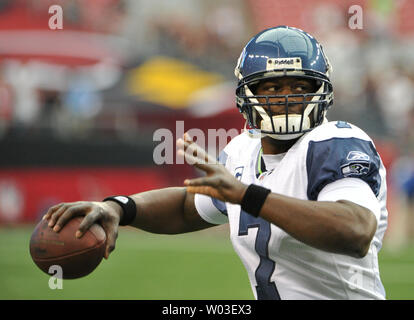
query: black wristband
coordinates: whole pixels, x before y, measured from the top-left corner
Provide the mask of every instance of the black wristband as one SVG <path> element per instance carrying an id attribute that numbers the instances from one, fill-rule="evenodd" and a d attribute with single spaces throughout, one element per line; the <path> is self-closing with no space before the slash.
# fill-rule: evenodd
<path id="1" fill-rule="evenodd" d="M 269 193 L 271 193 L 271 190 L 254 184 L 250 184 L 247 189 L 243 198 L 241 202 L 241 206 L 242 210 L 251 215 L 257 218 L 261 209 Z"/>
<path id="2" fill-rule="evenodd" d="M 134 220 L 136 216 L 136 205 L 134 200 L 127 196 L 112 196 L 104 199 L 103 201 L 113 201 L 117 203 L 122 207 L 123 213 L 122 218 L 119 223 L 120 226 L 125 226 L 131 224 Z"/>

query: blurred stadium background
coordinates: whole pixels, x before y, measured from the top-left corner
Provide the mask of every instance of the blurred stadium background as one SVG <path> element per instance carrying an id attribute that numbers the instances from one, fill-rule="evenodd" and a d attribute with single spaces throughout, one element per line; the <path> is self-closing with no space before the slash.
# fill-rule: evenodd
<path id="1" fill-rule="evenodd" d="M 182 184 L 183 178 L 197 174 L 187 165 L 154 165 L 153 151 L 158 142 L 152 138 L 156 129 L 165 128 L 175 132 L 176 121 L 184 121 L 185 129 L 243 128 L 243 121 L 234 104 L 235 81 L 233 70 L 242 48 L 249 38 L 263 28 L 287 24 L 311 32 L 323 45 L 334 67 L 335 104 L 328 115 L 331 120 L 347 120 L 365 129 L 374 139 L 388 171 L 389 226 L 380 255 L 380 268 L 388 299 L 414 299 L 414 293 L 414 202 L 413 198 L 414 160 L 414 1 L 406 0 L 306 0 L 49 0 L 0 0 L 0 299 L 253 299 L 246 274 L 228 239 L 225 226 L 198 233 L 175 236 L 160 236 L 125 228 L 120 233 L 116 251 L 89 276 L 81 280 L 64 281 L 63 290 L 51 290 L 48 286 L 49 277 L 38 270 L 30 259 L 28 248 L 31 231 L 49 206 L 64 201 L 99 200 L 110 194 L 130 194 L 152 189 Z M 56 4 L 63 8 L 63 30 L 49 30 L 49 6 Z M 349 7 L 356 4 L 363 8 L 363 30 L 348 28 Z"/>

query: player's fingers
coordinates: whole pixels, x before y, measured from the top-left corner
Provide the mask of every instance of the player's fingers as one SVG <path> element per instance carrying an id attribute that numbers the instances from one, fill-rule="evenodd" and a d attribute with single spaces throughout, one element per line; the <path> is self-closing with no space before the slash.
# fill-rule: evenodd
<path id="1" fill-rule="evenodd" d="M 205 162 L 207 162 L 205 158 L 206 158 L 206 153 L 204 149 L 203 149 L 195 143 L 186 141 L 181 138 L 179 138 L 176 142 L 178 150 L 183 150 L 186 154 L 190 154 L 200 159 L 200 161 L 202 160 Z"/>
<path id="2" fill-rule="evenodd" d="M 188 142 L 192 142 L 193 140 L 189 133 L 187 132 L 185 132 L 183 136 L 184 141 Z"/>
<path id="3" fill-rule="evenodd" d="M 208 176 L 199 178 L 191 179 L 187 179 L 184 181 L 184 185 L 189 186 L 194 186 L 192 187 L 199 186 L 207 186 L 215 188 L 219 187 L 222 183 L 221 178 L 217 176 L 207 177 Z"/>
<path id="4" fill-rule="evenodd" d="M 218 164 L 209 164 L 205 162 L 205 161 L 194 156 L 182 150 L 178 150 L 178 155 L 185 157 L 186 160 L 188 164 L 192 165 L 206 172 L 206 173 L 210 173 L 214 172 L 217 168 Z"/>
<path id="5" fill-rule="evenodd" d="M 200 162 L 211 164 L 216 164 L 217 160 L 213 157 L 209 155 L 207 151 L 197 144 L 193 142 L 185 142 L 185 149 L 186 153 L 190 154 L 196 157 L 200 160 Z"/>
<path id="6" fill-rule="evenodd" d="M 78 229 L 75 235 L 76 235 L 77 238 L 81 238 L 86 231 L 96 222 L 101 218 L 100 212 L 99 208 L 95 208 L 87 214 L 84 218 L 80 224 Z"/>
<path id="7" fill-rule="evenodd" d="M 191 143 L 191 144 L 186 142 L 185 145 L 186 146 L 185 151 L 186 155 L 190 155 L 196 158 L 198 163 L 203 163 L 212 164 L 216 163 L 215 159 L 213 159 L 209 156 L 207 152 L 195 143 Z"/>
<path id="8" fill-rule="evenodd" d="M 193 142 L 192 138 L 187 134 L 189 133 L 185 133 L 183 138 L 178 139 L 176 143 L 179 150 L 184 150 L 185 154 L 191 155 L 197 158 L 198 160 L 197 162 L 203 163 L 207 163 L 212 164 L 217 163 L 216 159 L 208 154 L 203 148 L 194 142 Z"/>
<path id="9" fill-rule="evenodd" d="M 42 218 L 42 220 L 46 220 L 50 218 L 53 213 L 62 206 L 64 205 L 64 203 L 60 203 L 58 204 L 53 206 L 49 208 L 45 215 Z"/>
<path id="10" fill-rule="evenodd" d="M 111 252 L 114 251 L 117 237 L 118 237 L 118 232 L 112 229 L 112 228 L 109 230 L 107 230 L 107 240 L 105 252 L 104 257 L 106 259 L 108 259 Z"/>
<path id="11" fill-rule="evenodd" d="M 49 221 L 48 224 L 49 227 L 53 228 L 56 222 L 61 215 L 72 205 L 74 204 L 67 203 L 63 203 L 60 207 L 55 210 L 50 216 L 48 220 Z"/>
<path id="12" fill-rule="evenodd" d="M 86 215 L 89 209 L 91 208 L 87 205 L 83 204 L 84 205 L 76 205 L 68 207 L 57 219 L 53 228 L 54 232 L 59 232 L 68 221 L 77 216 L 79 216 Z"/>
<path id="13" fill-rule="evenodd" d="M 212 187 L 206 186 L 189 186 L 191 187 L 187 187 L 187 192 L 191 193 L 196 194 L 196 193 L 206 195 L 217 199 L 222 201 L 226 201 L 226 200 L 220 192 L 216 189 Z"/>

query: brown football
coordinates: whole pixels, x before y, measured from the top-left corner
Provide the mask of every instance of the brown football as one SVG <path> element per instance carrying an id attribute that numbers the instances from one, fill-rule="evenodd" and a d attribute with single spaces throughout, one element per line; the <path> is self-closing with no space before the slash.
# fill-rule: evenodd
<path id="1" fill-rule="evenodd" d="M 92 225 L 90 229 L 86 231 L 80 239 L 76 238 L 75 234 L 83 217 L 75 217 L 68 222 L 58 233 L 54 232 L 48 225 L 48 220 L 41 220 L 33 231 L 30 241 L 30 253 L 33 260 L 40 269 L 51 276 L 54 274 L 49 273 L 49 268 L 53 265 L 57 265 L 61 267 L 63 279 L 76 279 L 90 274 L 101 262 L 105 252 L 106 236 L 105 232 L 99 224 Z"/>

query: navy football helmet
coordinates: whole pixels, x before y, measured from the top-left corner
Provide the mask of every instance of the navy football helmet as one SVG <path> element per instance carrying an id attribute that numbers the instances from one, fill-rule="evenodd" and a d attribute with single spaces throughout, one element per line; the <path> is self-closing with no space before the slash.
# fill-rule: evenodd
<path id="1" fill-rule="evenodd" d="M 321 46 L 316 39 L 309 34 L 299 29 L 285 26 L 279 26 L 262 31 L 251 39 L 244 48 L 238 60 L 235 70 L 235 74 L 239 81 L 236 91 L 236 100 L 238 108 L 247 120 L 250 127 L 257 130 L 262 136 L 266 135 L 279 140 L 288 140 L 296 138 L 326 121 L 326 112 L 333 102 L 333 88 L 330 79 L 332 68 Z M 312 93 L 281 95 L 271 95 L 261 96 L 255 95 L 254 87 L 261 81 L 274 79 L 280 77 L 296 77 L 310 79 L 316 83 L 317 90 Z M 283 105 L 285 111 L 283 115 L 273 115 L 271 110 L 270 105 Z M 289 114 L 289 107 L 293 106 L 302 105 L 301 114 Z M 268 98 L 278 98 L 271 101 Z M 263 106 L 269 106 L 269 108 L 263 108 Z M 262 98 L 260 103 L 258 98 Z"/>

